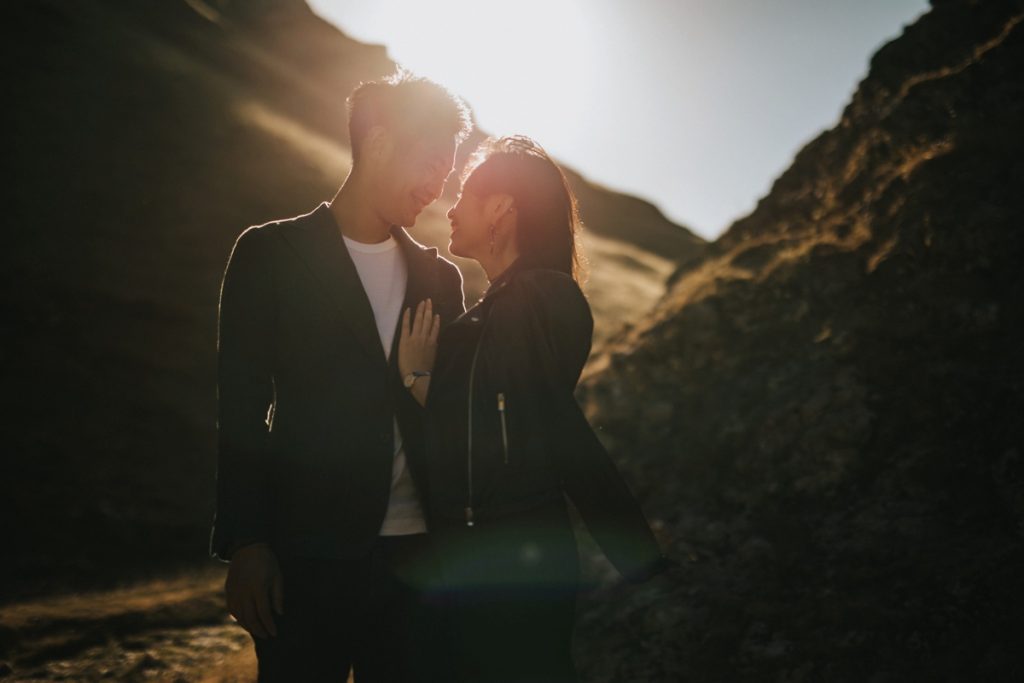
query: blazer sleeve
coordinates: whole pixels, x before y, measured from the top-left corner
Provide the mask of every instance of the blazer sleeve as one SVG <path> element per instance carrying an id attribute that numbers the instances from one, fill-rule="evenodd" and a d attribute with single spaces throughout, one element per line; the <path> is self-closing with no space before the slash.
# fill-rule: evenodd
<path id="1" fill-rule="evenodd" d="M 220 292 L 217 346 L 217 414 L 218 448 L 216 486 L 216 512 L 210 542 L 210 555 L 228 561 L 234 549 L 244 544 L 269 539 L 269 428 L 274 398 L 272 365 L 275 318 L 274 291 L 266 230 L 255 226 L 247 229 L 236 240 L 223 277 Z"/>
<path id="2" fill-rule="evenodd" d="M 538 388 L 547 404 L 545 427 L 555 466 L 563 488 L 579 511 L 587 527 L 606 555 L 627 581 L 640 582 L 667 568 L 668 560 L 664 557 L 641 509 L 604 447 L 592 429 L 574 396 L 574 389 L 591 348 L 593 320 L 589 305 L 575 281 L 563 272 L 536 269 L 522 272 L 508 286 L 512 291 L 495 302 L 491 321 L 497 323 L 495 333 L 514 339 L 521 352 L 515 356 L 520 367 L 511 372 L 530 372 L 538 377 Z"/>

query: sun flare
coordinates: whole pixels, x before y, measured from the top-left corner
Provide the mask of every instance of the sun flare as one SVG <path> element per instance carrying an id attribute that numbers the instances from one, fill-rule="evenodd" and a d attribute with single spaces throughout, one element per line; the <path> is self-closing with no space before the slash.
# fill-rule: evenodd
<path id="1" fill-rule="evenodd" d="M 581 118 L 593 107 L 596 71 L 591 67 L 596 49 L 592 20 L 582 0 L 523 0 L 515 4 L 513 12 L 506 6 L 467 0 L 446 0 L 429 3 L 375 2 L 372 6 L 348 5 L 344 11 L 386 15 L 393 18 L 389 54 L 402 65 L 439 82 L 467 98 L 480 125 L 492 133 L 524 132 L 540 138 L 557 123 L 560 131 L 565 129 L 565 121 Z M 320 2 L 325 9 L 333 2 Z"/>

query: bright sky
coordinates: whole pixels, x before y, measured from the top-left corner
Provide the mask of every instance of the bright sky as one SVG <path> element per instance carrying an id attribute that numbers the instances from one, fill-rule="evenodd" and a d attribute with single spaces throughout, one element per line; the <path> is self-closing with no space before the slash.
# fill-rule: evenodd
<path id="1" fill-rule="evenodd" d="M 484 131 L 495 134 L 524 133 L 536 139 L 557 158 L 598 183 L 648 199 L 672 219 L 711 239 L 753 208 L 803 144 L 834 124 L 867 69 L 870 55 L 928 8 L 926 0 L 518 0 L 514 3 L 469 0 L 310 0 L 311 7 L 357 40 L 386 44 L 390 56 L 414 72 L 433 78 L 467 99 Z"/>

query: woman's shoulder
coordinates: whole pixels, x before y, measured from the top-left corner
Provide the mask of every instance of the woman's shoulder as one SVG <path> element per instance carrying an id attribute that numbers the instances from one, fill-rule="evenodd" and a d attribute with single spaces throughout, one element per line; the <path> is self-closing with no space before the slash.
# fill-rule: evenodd
<path id="1" fill-rule="evenodd" d="M 513 273 L 506 283 L 504 295 L 496 297 L 495 309 L 518 310 L 523 314 L 532 316 L 555 328 L 571 327 L 585 331 L 587 337 L 592 330 L 593 318 L 589 303 L 575 279 L 565 272 L 543 268 L 524 268 Z"/>
<path id="2" fill-rule="evenodd" d="M 562 287 L 572 285 L 578 287 L 576 281 L 567 273 L 563 271 L 549 268 L 537 267 L 523 267 L 514 272 L 511 279 L 516 281 L 534 283 L 554 287 Z"/>
<path id="3" fill-rule="evenodd" d="M 522 296 L 547 308 L 566 306 L 578 308 L 582 306 L 589 309 L 589 305 L 585 296 L 575 279 L 565 272 L 553 269 L 541 268 L 524 268 L 514 273 L 508 283 L 509 289 L 516 291 Z"/>

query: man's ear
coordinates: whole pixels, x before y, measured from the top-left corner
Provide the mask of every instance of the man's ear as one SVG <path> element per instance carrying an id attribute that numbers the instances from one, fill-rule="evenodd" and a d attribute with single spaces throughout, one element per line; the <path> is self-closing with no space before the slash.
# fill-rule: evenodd
<path id="1" fill-rule="evenodd" d="M 390 132 L 383 125 L 373 125 L 367 132 L 363 144 L 363 155 L 378 159 L 387 156 L 391 152 L 393 141 Z"/>

